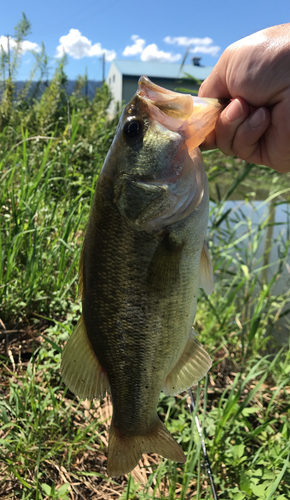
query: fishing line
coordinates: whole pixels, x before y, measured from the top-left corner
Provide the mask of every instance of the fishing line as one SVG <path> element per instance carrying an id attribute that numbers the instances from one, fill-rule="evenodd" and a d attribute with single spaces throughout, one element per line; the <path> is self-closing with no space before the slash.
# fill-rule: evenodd
<path id="1" fill-rule="evenodd" d="M 197 415 L 195 417 L 195 421 L 199 436 L 200 436 L 204 457 L 206 467 L 208 475 L 211 485 L 212 492 L 214 500 L 218 500 L 218 498 L 212 472 L 211 467 L 210 461 L 207 453 L 205 444 L 200 423 L 200 422 Z M 193 410 L 194 413 L 195 409 L 195 405 L 191 388 L 189 388 L 189 393 L 191 398 L 191 402 Z M 190 406 L 189 405 L 189 410 L 191 414 L 192 412 Z"/>

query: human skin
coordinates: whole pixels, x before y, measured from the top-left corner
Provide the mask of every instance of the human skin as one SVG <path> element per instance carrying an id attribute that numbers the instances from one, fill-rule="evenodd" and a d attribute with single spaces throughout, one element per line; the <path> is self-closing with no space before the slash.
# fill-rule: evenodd
<path id="1" fill-rule="evenodd" d="M 204 97 L 227 98 L 232 100 L 228 106 L 220 115 L 217 121 L 215 131 L 209 135 L 202 145 L 201 149 L 212 149 L 218 147 L 225 155 L 234 155 L 244 160 L 254 163 L 268 166 L 280 172 L 290 172 L 290 23 L 265 29 L 240 40 L 229 46 L 224 52 L 210 75 L 203 83 L 199 91 L 199 96 Z"/>

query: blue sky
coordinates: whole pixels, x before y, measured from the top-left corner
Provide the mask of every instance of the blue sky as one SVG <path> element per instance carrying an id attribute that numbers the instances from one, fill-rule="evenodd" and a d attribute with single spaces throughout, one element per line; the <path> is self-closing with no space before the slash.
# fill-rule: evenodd
<path id="1" fill-rule="evenodd" d="M 13 0 L 1 8 L 0 25 L 0 41 L 5 51 L 7 44 L 5 35 L 13 35 L 15 26 L 20 19 L 23 9 L 31 24 L 31 32 L 23 48 L 24 53 L 18 73 L 18 80 L 28 79 L 34 60 L 30 48 L 38 51 L 43 41 L 50 60 L 49 78 L 53 75 L 59 56 L 65 51 L 68 57 L 66 72 L 70 79 L 75 79 L 78 74 L 84 75 L 86 66 L 89 79 L 101 80 L 102 76 L 101 56 L 104 51 L 106 55 L 106 75 L 113 58 L 181 62 L 188 46 L 191 45 L 192 55 L 202 57 L 201 64 L 213 66 L 225 48 L 233 42 L 265 27 L 290 22 L 290 3 L 284 0 L 238 0 L 205 0 L 197 2 L 186 0 L 134 0 L 81 0 L 25 0 Z M 9 45 L 13 46 L 13 39 Z"/>

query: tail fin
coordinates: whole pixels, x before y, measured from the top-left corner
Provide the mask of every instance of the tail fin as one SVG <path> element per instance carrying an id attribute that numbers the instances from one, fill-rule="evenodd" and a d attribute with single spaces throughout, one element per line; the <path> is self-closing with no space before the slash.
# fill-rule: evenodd
<path id="1" fill-rule="evenodd" d="M 156 415 L 156 422 L 153 428 L 145 435 L 126 435 L 117 430 L 112 420 L 109 439 L 109 446 L 107 467 L 108 473 L 111 477 L 116 477 L 131 472 L 137 465 L 143 453 L 154 452 L 159 454 L 168 459 L 182 463 L 186 462 L 186 458 L 182 450 L 176 442 L 160 419 Z"/>

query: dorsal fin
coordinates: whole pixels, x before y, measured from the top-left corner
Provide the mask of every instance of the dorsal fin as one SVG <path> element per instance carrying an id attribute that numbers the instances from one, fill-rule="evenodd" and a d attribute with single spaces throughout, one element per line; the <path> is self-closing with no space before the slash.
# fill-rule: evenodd
<path id="1" fill-rule="evenodd" d="M 84 274 L 85 271 L 84 268 L 84 243 L 81 250 L 81 253 L 79 265 L 79 282 L 78 299 L 84 300 L 85 291 Z"/>
<path id="2" fill-rule="evenodd" d="M 105 391 L 109 392 L 109 383 L 107 375 L 100 364 L 93 350 L 88 337 L 82 315 L 79 322 L 63 351 L 61 367 L 63 381 L 73 393 L 80 397 L 89 399 L 98 398 L 104 395 Z"/>

